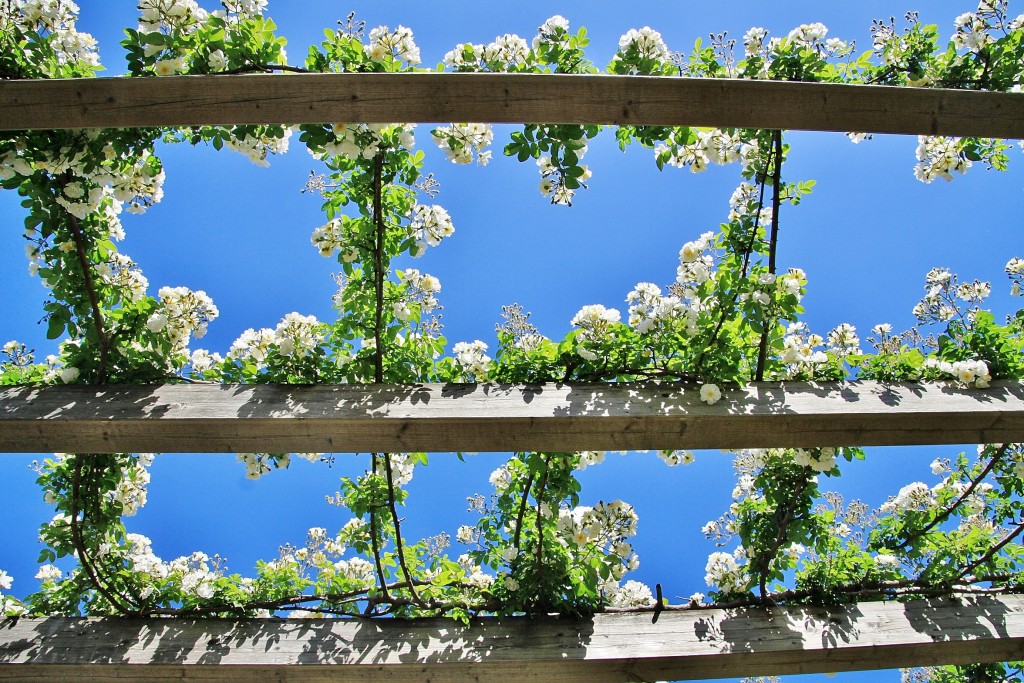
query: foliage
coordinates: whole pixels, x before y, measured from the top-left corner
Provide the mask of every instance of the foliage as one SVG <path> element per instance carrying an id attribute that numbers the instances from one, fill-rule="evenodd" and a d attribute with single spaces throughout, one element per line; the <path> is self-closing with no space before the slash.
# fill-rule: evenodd
<path id="1" fill-rule="evenodd" d="M 481 341 L 449 343 L 441 333 L 438 279 L 415 268 L 394 269 L 392 259 L 436 247 L 455 230 L 415 150 L 414 125 L 397 124 L 210 126 L 162 130 L 27 131 L 0 135 L 0 185 L 23 196 L 28 267 L 50 288 L 45 307 L 49 338 L 63 338 L 59 353 L 40 362 L 18 341 L 5 344 L 0 384 L 207 382 L 280 383 L 628 381 L 654 379 L 694 384 L 709 404 L 721 398 L 718 384 L 770 380 L 943 381 L 983 390 L 994 380 L 1024 378 L 1024 312 L 1000 319 L 980 306 L 992 287 L 937 268 L 927 274 L 916 327 L 900 333 L 878 324 L 865 350 L 852 325 L 814 334 L 800 319 L 807 280 L 802 270 L 775 270 L 780 211 L 811 193 L 815 182 L 782 177 L 788 146 L 778 131 L 622 125 L 613 133 L 622 148 L 635 142 L 652 149 L 658 168 L 739 163 L 741 179 L 723 223 L 681 246 L 676 279 L 665 287 L 641 282 L 627 296 L 628 312 L 585 305 L 562 340 L 543 336 L 520 306 L 506 306 L 493 359 Z M 456 534 L 474 550 L 452 560 L 444 536 L 412 543 L 402 536 L 400 512 L 416 467 L 428 464 L 424 453 L 373 453 L 364 475 L 343 481 L 334 502 L 353 515 L 337 533 L 314 527 L 302 547 L 287 546 L 248 577 L 229 573 L 222 560 L 199 553 L 165 562 L 124 521 L 145 503 L 150 454 L 56 454 L 39 466 L 39 483 L 57 515 L 42 529 L 41 589 L 22 601 L 0 597 L 4 613 L 254 616 L 259 614 L 446 616 L 464 620 L 477 613 L 587 613 L 606 608 L 654 608 L 650 588 L 624 578 L 639 562 L 629 543 L 638 523 L 632 506 L 619 500 L 582 506 L 576 471 L 600 463 L 604 453 L 516 453 L 490 476 L 494 493 L 471 500 L 479 519 Z M 940 484 L 910 483 L 877 511 L 821 491 L 819 478 L 840 476 L 840 461 L 862 458 L 863 452 L 837 444 L 813 449 L 750 450 L 737 453 L 738 482 L 730 510 L 704 527 L 709 537 L 735 548 L 710 555 L 706 577 L 712 604 L 814 603 L 1019 589 L 1024 452 L 1020 444 L 984 445 L 973 455 L 932 464 Z M 142 213 L 161 200 L 164 175 L 153 145 L 159 140 L 233 148 L 260 165 L 287 148 L 294 133 L 325 168 L 309 185 L 321 195 L 326 222 L 311 234 L 313 247 L 338 263 L 337 319 L 327 323 L 292 312 L 275 329 L 247 330 L 224 354 L 192 347 L 219 312 L 205 292 L 163 286 L 154 297 L 137 264 L 119 251 L 121 209 Z M 933 26 L 875 23 L 873 50 L 859 55 L 820 24 L 804 25 L 777 39 L 756 27 L 744 36 L 741 56 L 723 34 L 683 55 L 672 52 L 650 27 L 625 33 L 608 73 L 743 78 L 1020 90 L 1024 69 L 1024 19 L 1008 19 L 1006 3 L 984 0 L 976 13 L 963 14 L 947 47 Z M 231 0 L 209 13 L 190 0 L 140 0 L 141 22 L 123 41 L 133 77 L 275 71 L 394 72 L 415 70 L 421 58 L 409 28 L 366 28 L 352 17 L 311 50 L 302 67 L 288 66 L 284 43 L 258 0 Z M 92 38 L 75 30 L 73 3 L 0 3 L 0 73 L 6 78 L 90 76 L 100 69 Z M 556 16 L 543 23 L 532 42 L 508 34 L 487 45 L 459 44 L 437 68 L 458 71 L 597 73 L 586 56 L 587 32 Z M 504 154 L 539 166 L 541 193 L 555 204 L 571 204 L 592 173 L 582 161 L 600 126 L 531 124 L 512 134 Z M 921 138 L 916 173 L 924 183 L 966 171 L 975 161 L 1005 169 L 1007 144 L 985 139 Z M 484 124 L 456 123 L 433 130 L 432 137 L 454 163 L 489 162 L 493 131 Z M 251 478 L 288 465 L 292 453 L 239 454 Z M 1015 294 L 1021 294 L 1024 262 L 1015 257 L 1005 265 Z M 662 452 L 669 466 L 692 461 L 687 451 Z M 51 564 L 69 555 L 79 563 L 68 573 Z M 696 593 L 689 608 L 709 605 Z"/>

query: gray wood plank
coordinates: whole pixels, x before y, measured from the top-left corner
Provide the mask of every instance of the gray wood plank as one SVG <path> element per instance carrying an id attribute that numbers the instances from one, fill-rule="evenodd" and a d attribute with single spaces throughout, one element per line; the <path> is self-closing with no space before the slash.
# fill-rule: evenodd
<path id="1" fill-rule="evenodd" d="M 664 680 L 863 670 L 940 664 L 999 661 L 1024 657 L 1024 595 L 905 602 L 877 602 L 827 608 L 793 607 L 667 611 L 654 620 L 651 613 L 598 614 L 592 618 L 481 619 L 467 627 L 445 620 L 238 620 L 24 619 L 0 624 L 0 680 L 49 681 L 64 677 L 85 681 L 112 679 L 241 681 L 263 676 L 286 681 L 386 680 L 477 681 L 594 681 Z"/>
<path id="2" fill-rule="evenodd" d="M 348 122 L 401 122 L 566 123 L 676 125 L 1024 138 L 1024 94 L 842 84 L 636 76 L 523 74 L 406 73 L 398 74 L 282 74 L 0 81 L 0 130 L 224 124 Z"/>
<path id="3" fill-rule="evenodd" d="M 713 406 L 700 401 L 697 387 L 666 383 L 506 385 L 483 384 L 359 385 L 204 385 L 12 387 L 0 389 L 0 452 L 194 452 L 549 451 L 989 443 L 1024 440 L 1024 381 L 995 381 L 989 389 L 965 389 L 945 384 L 885 384 L 867 381 L 843 383 L 765 383 L 723 388 L 723 398 Z"/>

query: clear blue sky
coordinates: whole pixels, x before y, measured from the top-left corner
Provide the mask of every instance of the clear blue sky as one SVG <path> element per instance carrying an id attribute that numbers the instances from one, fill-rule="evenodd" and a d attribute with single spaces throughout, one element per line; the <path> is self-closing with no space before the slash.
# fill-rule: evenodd
<path id="1" fill-rule="evenodd" d="M 440 278 L 448 342 L 481 340 L 493 345 L 501 305 L 520 302 L 544 334 L 561 336 L 582 304 L 599 303 L 625 311 L 624 296 L 641 280 L 666 285 L 674 279 L 678 247 L 724 220 L 739 168 L 713 168 L 700 176 L 677 168 L 658 173 L 649 151 L 636 148 L 620 154 L 610 130 L 594 141 L 586 158 L 595 176 L 572 208 L 552 207 L 538 194 L 536 167 L 499 156 L 509 128 L 495 131 L 495 160 L 487 168 L 451 166 L 434 146 L 426 125 L 416 137 L 443 189 L 437 199 L 452 215 L 457 233 L 415 264 Z M 913 177 L 915 138 L 884 136 L 855 146 L 840 134 L 791 133 L 786 179 L 817 179 L 814 195 L 781 215 L 780 267 L 801 266 L 809 275 L 806 322 L 822 335 L 840 322 L 854 323 L 863 339 L 879 321 L 907 328 L 929 267 L 945 265 L 965 278 L 993 281 L 991 305 L 999 316 L 1010 308 L 1003 266 L 1011 256 L 1024 256 L 1024 155 L 1014 149 L 1008 174 L 975 169 L 951 183 L 919 184 Z M 319 256 L 309 242 L 310 232 L 324 221 L 318 201 L 298 192 L 316 163 L 295 141 L 292 153 L 260 169 L 238 154 L 182 146 L 160 149 L 167 173 L 164 201 L 143 216 L 123 216 L 127 237 L 121 249 L 139 263 L 154 292 L 162 285 L 207 290 L 221 311 L 201 346 L 224 353 L 244 328 L 272 327 L 291 310 L 330 321 L 333 262 Z M 868 49 L 870 21 L 917 8 L 948 37 L 955 16 L 975 6 L 946 0 L 908 5 L 891 2 L 640 2 L 623 7 L 591 2 L 456 3 L 271 1 L 269 12 L 287 38 L 291 64 L 300 64 L 308 46 L 351 9 L 370 26 L 403 24 L 413 29 L 425 65 L 436 64 L 458 41 L 487 42 L 508 31 L 529 38 L 546 18 L 557 13 L 588 29 L 592 40 L 589 57 L 605 66 L 626 29 L 648 25 L 662 32 L 670 50 L 688 51 L 696 37 L 725 30 L 738 39 L 754 24 L 781 35 L 800 23 L 823 21 L 834 35 Z M 147 507 L 127 523 L 129 530 L 153 537 L 155 552 L 166 560 L 198 550 L 227 557 L 232 570 L 247 574 L 257 558 L 272 559 L 283 543 L 302 544 L 309 526 L 323 526 L 333 533 L 348 517 L 323 502 L 341 476 L 363 470 L 368 457 L 340 455 L 333 468 L 301 462 L 251 483 L 231 455 L 176 455 L 157 457 Z M 704 590 L 704 564 L 714 545 L 699 534 L 701 525 L 725 511 L 733 484 L 729 456 L 702 451 L 694 465 L 668 469 L 652 454 L 610 455 L 604 464 L 583 472 L 583 505 L 618 498 L 634 503 L 640 516 L 638 580 L 661 584 L 672 599 Z M 480 454 L 464 464 L 442 453 L 415 474 L 404 531 L 415 539 L 474 522 L 465 512 L 465 496 L 488 492 L 487 475 L 503 461 L 500 454 Z M 0 193 L 0 266 L 6 295 L 0 301 L 0 342 L 18 338 L 43 356 L 53 350 L 39 321 L 46 292 L 37 279 L 29 278 L 22 243 L 22 211 L 13 192 Z M 36 456 L 4 455 L 0 460 L 6 513 L 0 529 L 0 567 L 13 575 L 16 597 L 36 588 L 37 527 L 54 513 L 43 504 L 29 464 Z M 915 478 L 934 483 L 926 463 L 952 449 L 870 449 L 868 460 L 845 467 L 840 489 L 875 506 Z M 137 22 L 133 1 L 83 0 L 79 29 L 95 34 L 110 74 L 123 72 L 119 29 Z M 844 676 L 847 680 L 897 681 L 898 672 Z"/>

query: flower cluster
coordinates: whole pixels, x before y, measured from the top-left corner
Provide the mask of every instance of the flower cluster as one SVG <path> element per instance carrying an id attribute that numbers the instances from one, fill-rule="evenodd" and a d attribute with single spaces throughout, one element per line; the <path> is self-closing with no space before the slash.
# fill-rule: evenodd
<path id="1" fill-rule="evenodd" d="M 639 560 L 627 539 L 636 535 L 637 516 L 632 506 L 619 499 L 608 503 L 601 502 L 595 507 L 580 506 L 572 509 L 560 508 L 558 512 L 557 527 L 563 538 L 580 548 L 594 549 L 602 553 L 611 563 L 610 570 L 613 579 L 620 580 L 627 571 L 635 571 L 639 566 Z"/>
<path id="2" fill-rule="evenodd" d="M 545 155 L 537 159 L 538 170 L 542 178 L 538 187 L 542 196 L 550 199 L 552 204 L 570 206 L 576 191 L 575 187 L 570 186 L 565 170 L 555 163 L 551 157 Z M 577 165 L 578 174 L 571 177 L 576 187 L 583 186 L 586 181 L 590 179 L 591 173 L 587 165 Z M 587 146 L 583 145 L 576 148 L 574 152 L 578 162 L 587 152 Z"/>
<path id="3" fill-rule="evenodd" d="M 671 166 L 682 168 L 688 166 L 693 173 L 705 171 L 709 164 L 724 165 L 742 161 L 744 142 L 739 132 L 729 133 L 723 130 L 713 129 L 705 131 L 696 131 L 695 138 L 692 142 L 677 143 L 670 145 L 659 143 L 654 150 L 659 159 Z"/>
<path id="4" fill-rule="evenodd" d="M 606 340 L 611 333 L 612 326 L 620 322 L 621 315 L 617 309 L 608 309 L 599 304 L 585 305 L 571 320 L 571 325 L 579 328 L 577 339 L 583 343 L 600 343 Z"/>
<path id="5" fill-rule="evenodd" d="M 292 132 L 290 128 L 271 127 L 267 126 L 245 131 L 244 134 L 232 136 L 225 144 L 226 147 L 245 156 L 257 166 L 268 167 L 270 163 L 267 157 L 271 155 L 278 155 L 286 153 L 289 147 L 289 142 Z"/>
<path id="6" fill-rule="evenodd" d="M 922 323 L 947 322 L 955 317 L 965 315 L 960 302 L 967 304 L 967 315 L 971 315 L 971 310 L 977 310 L 970 305 L 979 303 L 991 293 L 991 283 L 976 280 L 968 283 L 960 283 L 956 275 L 946 268 L 932 268 L 926 276 L 925 288 L 927 294 L 913 307 L 913 315 Z"/>
<path id="7" fill-rule="evenodd" d="M 96 264 L 95 273 L 100 279 L 115 290 L 120 297 L 133 302 L 140 301 L 145 297 L 148 286 L 148 280 L 132 259 L 122 253 L 112 252 L 106 261 Z"/>
<path id="8" fill-rule="evenodd" d="M 432 275 L 420 272 L 419 270 L 410 268 L 397 273 L 400 280 L 406 284 L 406 289 L 401 300 L 393 304 L 395 314 L 400 320 L 407 321 L 412 317 L 412 310 L 409 304 L 414 303 L 418 305 L 418 312 L 420 316 L 433 312 L 439 306 L 436 296 L 442 287 L 440 281 Z"/>
<path id="9" fill-rule="evenodd" d="M 661 289 L 652 283 L 640 283 L 627 295 L 626 300 L 629 305 L 629 324 L 641 334 L 649 334 L 668 322 L 686 316 L 688 327 L 696 327 L 696 312 L 683 305 L 678 296 L 662 296 Z"/>
<path id="10" fill-rule="evenodd" d="M 809 468 L 816 472 L 822 473 L 831 472 L 836 468 L 836 462 L 837 448 L 823 447 L 812 449 L 793 449 L 792 453 L 793 461 L 798 465 Z"/>
<path id="11" fill-rule="evenodd" d="M 185 287 L 162 287 L 159 291 L 161 306 L 147 321 L 147 328 L 152 332 L 166 331 L 171 343 L 174 355 L 187 348 L 193 333 L 198 340 L 206 334 L 208 324 L 218 317 L 219 313 L 211 298 L 203 291 L 193 291 Z"/>
<path id="12" fill-rule="evenodd" d="M 0 24 L 12 40 L 5 41 L 5 50 L 16 50 L 22 53 L 23 59 L 19 60 L 37 72 L 20 74 L 20 77 L 67 77 L 91 75 L 100 67 L 96 41 L 91 34 L 78 31 L 76 27 L 79 7 L 73 0 L 18 0 L 0 4 Z M 46 60 L 47 51 L 53 56 Z"/>
<path id="13" fill-rule="evenodd" d="M 676 466 L 680 464 L 691 464 L 694 460 L 694 456 L 691 451 L 683 450 L 663 450 L 658 452 L 658 457 L 669 466 Z"/>
<path id="14" fill-rule="evenodd" d="M 982 360 L 964 360 L 951 362 L 938 360 L 934 358 L 928 358 L 925 362 L 925 368 L 937 372 L 940 377 L 954 379 L 966 386 L 977 388 L 988 388 L 992 379 L 987 364 Z"/>
<path id="15" fill-rule="evenodd" d="M 448 126 L 435 128 L 432 132 L 437 145 L 445 154 L 449 161 L 456 164 L 468 164 L 472 162 L 475 156 L 477 163 L 482 166 L 486 166 L 491 159 L 491 151 L 487 149 L 493 140 L 493 127 L 489 124 L 469 123 L 467 124 L 452 124 Z"/>
<path id="16" fill-rule="evenodd" d="M 283 358 L 301 359 L 319 346 L 324 338 L 324 329 L 314 316 L 303 316 L 294 312 L 286 315 L 275 329 L 263 328 L 257 331 L 251 328 L 245 331 L 233 342 L 226 356 L 228 360 L 243 363 L 252 363 L 258 368 L 265 367 L 273 351 Z"/>
<path id="17" fill-rule="evenodd" d="M 913 482 L 902 487 L 896 496 L 889 499 L 879 507 L 884 512 L 898 514 L 902 512 L 927 509 L 934 505 L 934 500 L 931 489 L 924 482 Z"/>
<path id="18" fill-rule="evenodd" d="M 454 345 L 453 350 L 455 361 L 462 372 L 463 376 L 469 380 L 478 382 L 486 380 L 492 361 L 485 353 L 489 346 L 478 339 L 472 342 L 459 342 Z"/>
<path id="19" fill-rule="evenodd" d="M 821 335 L 810 333 L 806 323 L 798 322 L 790 324 L 787 328 L 781 360 L 787 367 L 787 371 L 790 377 L 805 376 L 813 377 L 817 366 L 824 363 L 829 359 L 825 351 L 815 350 L 825 342 Z"/>
<path id="20" fill-rule="evenodd" d="M 417 66 L 420 62 L 420 52 L 414 41 L 412 30 L 400 25 L 393 32 L 386 26 L 380 26 L 371 30 L 369 34 L 369 44 L 364 47 L 367 57 L 374 62 L 395 61 L 404 61 L 411 66 Z"/>
<path id="21" fill-rule="evenodd" d="M 733 553 L 715 552 L 709 556 L 705 569 L 705 581 L 708 586 L 717 587 L 722 594 L 742 593 L 746 591 L 751 581 L 747 572 L 746 553 L 742 547 L 738 547 Z"/>
<path id="22" fill-rule="evenodd" d="M 848 323 L 842 323 L 827 334 L 828 347 L 828 351 L 839 358 L 846 358 L 847 356 L 860 354 L 860 341 L 854 326 Z"/>
<path id="23" fill-rule="evenodd" d="M 687 290 L 689 296 L 693 296 L 695 288 L 707 281 L 711 278 L 714 266 L 714 258 L 710 251 L 715 241 L 714 232 L 705 232 L 698 239 L 685 243 L 680 250 L 676 281 L 679 286 Z"/>
<path id="24" fill-rule="evenodd" d="M 455 231 L 449 214 L 442 206 L 417 204 L 413 209 L 409 229 L 411 235 L 416 241 L 417 245 L 413 254 L 417 256 L 424 254 L 427 246 L 437 247 L 443 239 L 451 236 Z"/>
<path id="25" fill-rule="evenodd" d="M 532 49 L 538 53 L 552 48 L 563 49 L 569 45 L 569 21 L 561 15 L 554 15 L 546 20 L 539 28 L 532 42 Z"/>
<path id="26" fill-rule="evenodd" d="M 1024 259 L 1017 257 L 1013 257 L 1006 263 L 1005 270 L 1011 281 L 1011 295 L 1020 296 L 1024 296 Z"/>
<path id="27" fill-rule="evenodd" d="M 964 142 L 962 138 L 938 136 L 933 137 L 919 136 L 916 157 L 918 162 L 914 169 L 915 177 L 922 182 L 930 183 L 938 177 L 949 182 L 953 179 L 953 172 L 964 174 L 973 163 L 964 152 L 963 146 Z"/>
<path id="28" fill-rule="evenodd" d="M 631 29 L 620 37 L 617 52 L 609 66 L 609 70 L 613 73 L 622 74 L 653 74 L 664 73 L 672 56 L 660 33 L 646 26 L 640 29 Z"/>
<path id="29" fill-rule="evenodd" d="M 614 607 L 623 608 L 635 608 L 648 607 L 654 604 L 655 600 L 648 585 L 637 581 L 631 580 L 620 586 L 617 581 L 608 580 L 601 584 L 601 590 L 609 604 Z"/>

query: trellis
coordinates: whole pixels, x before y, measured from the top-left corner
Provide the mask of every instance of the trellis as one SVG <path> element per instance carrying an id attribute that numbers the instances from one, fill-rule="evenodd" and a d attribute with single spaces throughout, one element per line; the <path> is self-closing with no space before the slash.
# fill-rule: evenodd
<path id="1" fill-rule="evenodd" d="M 764 383 L 726 390 L 720 403 L 707 407 L 689 390 L 671 384 L 539 385 L 33 387 L 0 390 L 0 451 L 113 451 L 370 450 L 550 450 L 914 444 L 1019 441 L 1024 439 L 1024 382 L 1001 380 L 988 389 L 963 390 L 935 385 Z M 157 679 L 245 680 L 270 673 L 288 680 L 366 679 L 451 680 L 504 678 L 612 681 L 797 673 L 1004 660 L 1024 657 L 1024 598 L 1003 596 L 857 604 L 827 608 L 783 607 L 675 611 L 660 604 L 648 612 L 600 614 L 590 619 L 485 619 L 468 627 L 445 621 L 361 621 L 26 619 L 0 625 L 0 680 L 51 680 L 55 677 Z M 252 123 L 449 121 L 678 125 L 1024 138 L 1024 95 L 855 85 L 645 77 L 466 74 L 312 74 L 0 82 L 0 130 Z"/>

